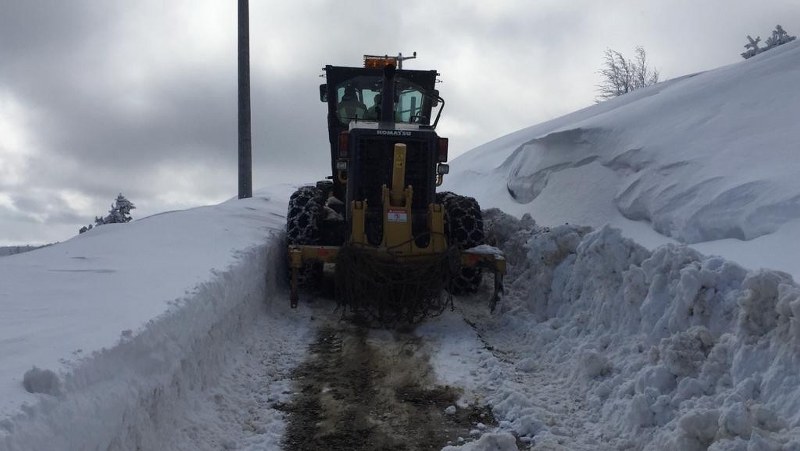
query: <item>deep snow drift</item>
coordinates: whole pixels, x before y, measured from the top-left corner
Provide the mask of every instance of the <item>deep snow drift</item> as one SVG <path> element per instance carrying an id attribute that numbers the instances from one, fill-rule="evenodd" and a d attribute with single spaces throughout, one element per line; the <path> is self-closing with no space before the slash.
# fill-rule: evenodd
<path id="1" fill-rule="evenodd" d="M 800 161 L 794 156 L 800 136 L 794 113 L 800 109 L 800 92 L 793 86 L 800 75 L 800 43 L 793 43 L 741 63 L 663 83 L 515 133 L 486 144 L 453 161 L 444 188 L 476 197 L 484 208 L 497 207 L 516 215 L 531 214 L 538 226 L 529 219 L 513 228 L 508 218 L 500 220 L 499 236 L 512 265 L 510 292 L 499 315 L 490 317 L 479 311 L 465 311 L 496 352 L 478 357 L 466 349 L 444 350 L 479 365 L 467 378 L 438 369 L 453 380 L 485 392 L 507 427 L 544 449 L 563 444 L 568 449 L 800 449 L 800 361 L 798 357 L 800 293 L 791 278 L 800 274 Z"/>
<path id="2" fill-rule="evenodd" d="M 775 268 L 800 276 L 800 159 L 796 158 L 800 132 L 796 118 L 800 105 L 800 92 L 795 85 L 800 76 L 800 42 L 792 42 L 736 64 L 660 83 L 487 143 L 454 160 L 444 188 L 476 197 L 483 207 L 497 207 L 517 216 L 530 212 L 539 224 L 553 226 L 568 223 L 599 227 L 609 223 L 648 247 L 675 241 L 695 244 L 701 251 L 725 256 L 753 268 Z"/>

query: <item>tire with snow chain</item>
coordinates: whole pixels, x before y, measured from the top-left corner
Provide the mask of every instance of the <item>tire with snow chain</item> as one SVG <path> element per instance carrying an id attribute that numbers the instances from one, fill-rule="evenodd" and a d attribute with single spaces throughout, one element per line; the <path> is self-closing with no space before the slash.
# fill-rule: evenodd
<path id="1" fill-rule="evenodd" d="M 455 194 L 451 192 L 441 192 L 436 195 L 437 202 L 443 205 L 445 234 L 448 240 L 449 245 L 455 245 L 460 250 L 468 249 L 485 243 L 485 238 L 481 211 L 478 203 L 474 198 Z M 462 268 L 459 274 L 452 279 L 450 290 L 453 294 L 473 293 L 477 291 L 482 277 L 480 268 Z"/>
<path id="2" fill-rule="evenodd" d="M 315 245 L 320 244 L 322 234 L 320 229 L 323 210 L 324 194 L 322 190 L 314 186 L 302 186 L 290 196 L 287 218 L 287 244 L 292 245 Z M 299 285 L 315 285 L 321 277 L 321 264 L 306 263 L 299 273 Z"/>
<path id="3" fill-rule="evenodd" d="M 311 245 L 318 244 L 321 236 L 320 225 L 323 212 L 323 191 L 314 186 L 303 186 L 290 196 L 287 218 L 287 238 L 288 244 L 307 245 Z"/>

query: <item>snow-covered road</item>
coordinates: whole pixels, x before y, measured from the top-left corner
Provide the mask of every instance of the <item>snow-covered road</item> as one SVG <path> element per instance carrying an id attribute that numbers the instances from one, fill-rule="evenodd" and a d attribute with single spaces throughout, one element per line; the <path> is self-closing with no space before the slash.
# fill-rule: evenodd
<path id="1" fill-rule="evenodd" d="M 490 405 L 496 425 L 475 421 L 461 438 L 466 444 L 448 449 L 527 449 L 614 450 L 618 449 L 679 450 L 799 449 L 796 346 L 799 288 L 784 274 L 772 271 L 751 272 L 721 258 L 704 256 L 685 246 L 666 246 L 649 252 L 608 227 L 596 231 L 580 226 L 542 227 L 492 211 L 486 214 L 491 233 L 509 257 L 508 295 L 494 315 L 487 308 L 489 280 L 480 294 L 455 300 L 455 310 L 427 320 L 413 330 L 433 370 L 432 382 L 459 390 L 458 407 Z M 371 331 L 368 338 L 376 346 L 388 349 L 398 346 L 389 332 Z M 330 312 L 316 304 L 316 325 L 333 319 Z"/>
<path id="2" fill-rule="evenodd" d="M 796 358 L 800 325 L 800 289 L 784 272 L 747 270 L 720 257 L 706 257 L 686 246 L 668 245 L 649 251 L 607 227 L 596 230 L 571 224 L 549 229 L 493 210 L 484 213 L 490 239 L 504 250 L 509 263 L 506 296 L 493 314 L 487 309 L 491 277 L 477 295 L 455 299 L 455 310 L 427 320 L 405 335 L 376 330 L 348 333 L 333 302 L 304 295 L 299 309 L 289 309 L 285 272 L 285 247 L 280 233 L 286 203 L 257 198 L 150 218 L 120 227 L 101 228 L 63 244 L 2 259 L 2 360 L 0 446 L 1 451 L 56 450 L 198 450 L 303 448 L 302 441 L 285 439 L 320 432 L 305 428 L 285 435 L 302 395 L 315 394 L 336 412 L 348 411 L 336 394 L 350 392 L 321 378 L 304 386 L 300 374 L 312 375 L 320 337 L 333 330 L 343 354 L 318 368 L 359 367 L 357 357 L 410 351 L 411 360 L 367 359 L 364 367 L 374 369 L 366 387 L 381 393 L 398 393 L 397 375 L 421 375 L 420 384 L 407 399 L 434 399 L 434 412 L 426 412 L 448 433 L 439 444 L 462 450 L 565 449 L 800 450 L 800 364 Z M 359 414 L 369 423 L 401 430 L 396 420 L 409 417 L 376 396 Z M 471 406 L 490 406 L 493 422 L 472 414 Z M 392 432 L 392 443 L 404 449 L 419 443 Z M 17 315 L 39 320 L 28 324 L 10 320 Z M 211 239 L 213 246 L 196 249 Z"/>

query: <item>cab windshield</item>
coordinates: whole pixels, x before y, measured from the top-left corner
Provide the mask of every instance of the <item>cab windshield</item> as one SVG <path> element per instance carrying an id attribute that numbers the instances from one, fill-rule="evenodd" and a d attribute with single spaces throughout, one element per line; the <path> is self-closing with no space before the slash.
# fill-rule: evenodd
<path id="1" fill-rule="evenodd" d="M 371 120 L 376 121 L 380 119 L 382 78 L 374 76 L 360 76 L 345 81 L 338 85 L 335 90 L 338 120 L 346 126 L 351 120 Z M 425 94 L 423 88 L 402 77 L 396 77 L 395 85 L 394 122 L 429 124 L 429 118 L 424 115 L 424 107 Z"/>

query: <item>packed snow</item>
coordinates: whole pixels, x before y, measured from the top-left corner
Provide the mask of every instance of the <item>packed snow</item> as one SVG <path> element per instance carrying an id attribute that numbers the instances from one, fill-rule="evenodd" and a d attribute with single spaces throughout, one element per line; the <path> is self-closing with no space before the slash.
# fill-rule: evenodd
<path id="1" fill-rule="evenodd" d="M 489 243 L 475 252 L 504 252 L 509 264 L 505 296 L 494 313 L 488 310 L 490 275 L 479 294 L 455 299 L 455 309 L 421 324 L 414 332 L 425 340 L 439 382 L 461 388 L 463 397 L 446 414 L 476 401 L 491 405 L 498 426 L 476 423 L 473 431 L 445 450 L 577 449 L 696 450 L 800 450 L 800 287 L 792 279 L 800 273 L 800 171 L 792 152 L 800 138 L 793 115 L 800 105 L 800 92 L 791 86 L 800 74 L 800 43 L 793 42 L 730 66 L 662 83 L 496 140 L 454 160 L 445 189 L 475 196 L 484 208 Z M 289 372 L 302 361 L 321 316 L 333 314 L 329 304 L 301 302 L 299 310 L 288 309 L 283 231 L 290 185 L 258 190 L 253 198 L 147 217 L 127 224 L 106 224 L 59 244 L 0 259 L 0 450 L 81 449 L 279 449 L 286 419 L 277 407 L 293 394 Z"/>

